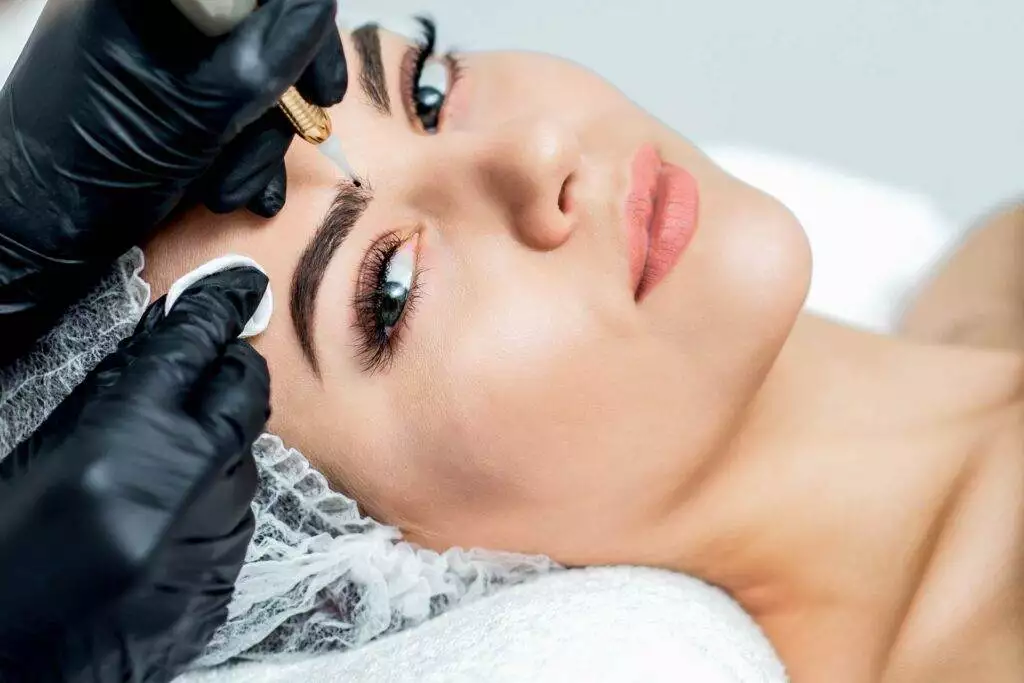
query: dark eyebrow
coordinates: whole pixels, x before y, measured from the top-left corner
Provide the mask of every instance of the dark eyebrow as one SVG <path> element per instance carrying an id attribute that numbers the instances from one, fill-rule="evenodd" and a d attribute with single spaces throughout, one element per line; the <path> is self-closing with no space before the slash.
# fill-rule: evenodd
<path id="1" fill-rule="evenodd" d="M 312 331 L 319 289 L 332 258 L 349 234 L 372 200 L 372 191 L 365 181 L 361 188 L 347 182 L 340 185 L 329 209 L 313 237 L 304 250 L 293 274 L 290 301 L 292 322 L 302 350 L 314 373 L 319 377 L 319 366 Z"/>
<path id="2" fill-rule="evenodd" d="M 361 66 L 359 79 L 362 90 L 374 108 L 383 116 L 391 116 L 391 107 L 382 57 L 382 51 L 379 32 L 379 26 L 375 24 L 367 24 L 354 31 L 352 35 L 356 50 L 360 56 Z"/>

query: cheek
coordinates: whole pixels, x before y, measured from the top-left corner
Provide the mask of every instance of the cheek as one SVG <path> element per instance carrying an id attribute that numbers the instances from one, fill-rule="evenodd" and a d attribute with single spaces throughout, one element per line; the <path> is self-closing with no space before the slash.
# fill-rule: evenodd
<path id="1" fill-rule="evenodd" d="M 679 454 L 688 421 L 679 419 L 677 381 L 666 381 L 661 360 L 668 349 L 658 340 L 612 328 L 586 310 L 540 294 L 524 285 L 507 289 L 516 295 L 490 299 L 494 305 L 458 323 L 459 339 L 445 354 L 445 364 L 432 388 L 435 408 L 415 418 L 418 425 L 431 425 L 416 453 L 419 490 L 432 492 L 430 497 L 406 501 L 403 516 L 413 527 L 430 531 L 433 545 L 477 545 L 551 554 L 565 560 L 613 561 L 624 540 L 652 527 L 658 512 L 687 474 L 689 465 Z"/>
<path id="2" fill-rule="evenodd" d="M 447 359 L 444 375 L 455 379 L 450 405 L 453 417 L 444 440 L 460 444 L 467 457 L 454 463 L 459 478 L 472 483 L 475 490 L 488 497 L 498 490 L 505 499 L 539 494 L 536 484 L 558 486 L 557 478 L 538 478 L 530 463 L 536 455 L 552 454 L 553 442 L 566 441 L 568 424 L 580 424 L 580 416 L 568 421 L 566 413 L 578 407 L 576 391 L 582 388 L 577 382 L 586 375 L 585 348 L 596 343 L 595 324 L 582 310 L 557 305 L 558 298 L 534 288 L 537 280 L 523 277 L 505 291 L 516 296 L 480 297 L 492 304 L 480 306 L 458 324 L 459 336 Z"/>

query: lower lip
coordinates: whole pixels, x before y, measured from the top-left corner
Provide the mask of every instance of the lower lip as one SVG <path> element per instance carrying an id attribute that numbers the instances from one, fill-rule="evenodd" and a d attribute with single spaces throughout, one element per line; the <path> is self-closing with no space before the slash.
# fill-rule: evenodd
<path id="1" fill-rule="evenodd" d="M 632 163 L 632 185 L 626 204 L 625 218 L 630 254 L 630 272 L 636 300 L 639 301 L 657 286 L 674 267 L 689 244 L 696 227 L 698 204 L 697 180 L 683 168 L 663 162 L 654 148 L 648 145 L 639 149 Z"/>

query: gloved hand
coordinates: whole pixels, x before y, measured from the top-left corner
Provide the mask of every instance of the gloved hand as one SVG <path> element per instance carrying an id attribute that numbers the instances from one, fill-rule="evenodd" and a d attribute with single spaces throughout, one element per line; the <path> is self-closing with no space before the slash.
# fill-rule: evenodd
<path id="1" fill-rule="evenodd" d="M 165 318 L 162 299 L 149 308 L 134 336 L 121 343 L 51 415 L 31 439 L 18 447 L 0 466 L 0 681 L 166 682 L 197 656 L 226 616 L 226 609 L 254 527 L 250 505 L 258 481 L 250 449 L 269 416 L 269 377 L 264 359 L 237 336 L 257 307 L 268 280 L 255 269 L 242 268 L 211 275 L 187 290 Z"/>
<path id="2" fill-rule="evenodd" d="M 266 217 L 280 210 L 285 198 L 284 155 L 294 132 L 274 102 L 293 83 L 309 101 L 326 107 L 341 101 L 347 86 L 347 68 L 335 22 L 336 0 L 267 0 L 228 35 L 214 40 L 199 33 L 168 0 L 49 0 L 39 23 L 0 95 L 0 327 L 17 333 L 0 347 L 0 365 L 23 353 L 27 344 L 52 325 L 65 306 L 84 294 L 126 249 L 143 241 L 188 192 L 221 213 L 245 206 Z"/>

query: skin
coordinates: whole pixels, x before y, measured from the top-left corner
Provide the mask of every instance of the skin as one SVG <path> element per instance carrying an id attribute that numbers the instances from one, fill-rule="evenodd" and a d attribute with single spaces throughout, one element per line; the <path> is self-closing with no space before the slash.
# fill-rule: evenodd
<path id="1" fill-rule="evenodd" d="M 971 232 L 960 247 L 919 292 L 905 314 L 901 324 L 901 331 L 908 336 L 925 340 L 994 348 L 1024 350 L 1024 204 L 1011 202 L 994 213 Z"/>
<path id="2" fill-rule="evenodd" d="M 1020 680 L 1024 672 L 1024 457 L 1024 356 L 1012 351 L 950 346 L 865 334 L 800 313 L 810 277 L 810 253 L 802 228 L 781 203 L 727 175 L 693 146 L 590 72 L 552 57 L 522 53 L 466 54 L 464 74 L 450 95 L 439 134 L 430 137 L 408 123 L 396 89 L 405 40 L 382 35 L 395 118 L 382 119 L 356 89 L 331 114 L 351 163 L 373 186 L 375 199 L 327 270 L 316 312 L 315 338 L 322 375 L 315 376 L 301 353 L 286 307 L 292 272 L 334 194 L 339 172 L 306 145 L 296 144 L 288 155 L 289 197 L 282 214 L 269 222 L 241 213 L 221 218 L 196 209 L 148 244 L 146 275 L 158 296 L 182 273 L 225 251 L 250 255 L 267 269 L 278 305 L 269 330 L 254 342 L 271 366 L 274 412 L 269 428 L 299 449 L 370 514 L 401 527 L 409 539 L 439 549 L 459 544 L 544 553 L 567 565 L 640 563 L 687 572 L 725 588 L 760 622 L 796 681 L 951 681 L 984 670 L 983 681 Z M 695 177 L 700 191 L 698 229 L 675 269 L 640 302 L 634 299 L 622 226 L 632 158 L 647 143 Z M 418 235 L 421 294 L 387 369 L 366 373 L 350 305 L 367 246 L 387 231 Z M 343 36 L 353 71 L 359 62 L 348 36 Z"/>

